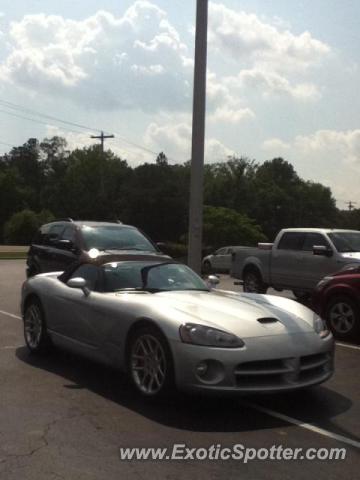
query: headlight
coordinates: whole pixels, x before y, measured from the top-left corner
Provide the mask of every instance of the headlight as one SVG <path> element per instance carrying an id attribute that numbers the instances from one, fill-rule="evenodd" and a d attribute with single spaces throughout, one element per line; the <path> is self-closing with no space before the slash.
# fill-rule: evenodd
<path id="1" fill-rule="evenodd" d="M 234 335 L 211 327 L 195 324 L 188 323 L 180 326 L 180 338 L 185 343 L 189 343 L 198 345 L 215 347 L 236 348 L 243 347 L 244 343 L 241 339 Z"/>
<path id="2" fill-rule="evenodd" d="M 319 289 L 323 288 L 325 286 L 332 280 L 333 280 L 333 277 L 331 276 L 327 276 L 325 277 L 317 284 L 316 288 Z"/>
<path id="3" fill-rule="evenodd" d="M 316 333 L 320 335 L 321 338 L 323 338 L 327 337 L 330 333 L 330 332 L 327 328 L 326 323 L 319 317 L 315 317 L 314 322 L 314 329 Z"/>

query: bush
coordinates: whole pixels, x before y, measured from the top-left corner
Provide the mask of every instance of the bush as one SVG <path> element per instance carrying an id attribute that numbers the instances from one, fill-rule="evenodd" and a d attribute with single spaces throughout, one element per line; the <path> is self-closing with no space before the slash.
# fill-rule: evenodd
<path id="1" fill-rule="evenodd" d="M 39 214 L 29 209 L 26 209 L 14 214 L 6 223 L 4 229 L 4 239 L 6 243 L 21 245 L 29 245 L 36 232 L 40 225 L 54 220 L 53 214 L 47 210 L 42 210 Z"/>

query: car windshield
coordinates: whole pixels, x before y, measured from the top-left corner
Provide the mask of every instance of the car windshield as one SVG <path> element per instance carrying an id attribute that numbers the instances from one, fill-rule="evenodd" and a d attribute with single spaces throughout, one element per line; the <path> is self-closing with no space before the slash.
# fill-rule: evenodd
<path id="1" fill-rule="evenodd" d="M 135 228 L 124 227 L 120 226 L 88 226 L 86 225 L 81 228 L 87 251 L 93 248 L 100 250 L 125 250 L 125 249 L 155 252 L 156 250 L 152 244 L 140 231 Z"/>
<path id="2" fill-rule="evenodd" d="M 342 253 L 347 252 L 360 252 L 360 232 L 355 231 L 351 232 L 334 232 L 327 234 L 333 243 L 337 251 Z"/>
<path id="3" fill-rule="evenodd" d="M 156 292 L 164 291 L 191 290 L 208 291 L 208 288 L 201 278 L 188 267 L 184 265 L 175 263 L 168 263 L 142 262 L 131 261 L 127 262 L 118 262 L 106 264 L 103 266 L 105 281 L 104 280 L 105 291 L 110 292 L 133 290 Z"/>

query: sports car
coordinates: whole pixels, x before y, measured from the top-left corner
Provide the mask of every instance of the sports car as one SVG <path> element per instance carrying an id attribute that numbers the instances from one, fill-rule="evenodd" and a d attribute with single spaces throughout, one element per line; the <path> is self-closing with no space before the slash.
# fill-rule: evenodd
<path id="1" fill-rule="evenodd" d="M 186 266 L 164 257 L 135 254 L 131 255 L 103 255 L 73 266 L 66 271 L 39 274 L 25 281 L 22 290 L 21 306 L 24 324 L 24 334 L 27 347 L 34 353 L 45 353 L 55 345 L 103 363 L 120 368 L 128 374 L 137 391 L 147 397 L 162 396 L 178 389 L 190 391 L 254 393 L 287 391 L 319 384 L 330 378 L 333 372 L 334 342 L 322 319 L 310 309 L 289 299 L 268 295 L 237 293 L 218 289 L 215 285 L 217 278 L 211 277 L 206 282 Z"/>

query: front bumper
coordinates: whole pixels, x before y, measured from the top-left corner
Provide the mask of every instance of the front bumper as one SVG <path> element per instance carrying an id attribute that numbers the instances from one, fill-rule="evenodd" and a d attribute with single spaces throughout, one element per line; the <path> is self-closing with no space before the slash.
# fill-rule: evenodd
<path id="1" fill-rule="evenodd" d="M 213 348 L 187 344 L 175 340 L 171 344 L 174 357 L 176 382 L 179 389 L 189 391 L 243 393 L 268 393 L 294 390 L 322 383 L 331 377 L 334 371 L 334 342 L 332 334 L 322 340 L 315 332 L 305 334 L 283 335 L 244 339 L 245 347 L 236 349 L 224 348 Z"/>

